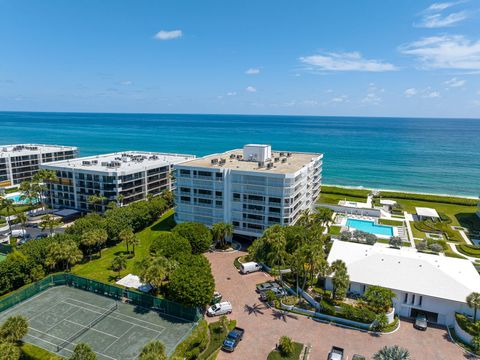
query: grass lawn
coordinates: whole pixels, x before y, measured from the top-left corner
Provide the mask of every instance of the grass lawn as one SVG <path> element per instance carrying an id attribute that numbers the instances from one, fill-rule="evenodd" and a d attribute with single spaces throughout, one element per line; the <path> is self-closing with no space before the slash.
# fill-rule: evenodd
<path id="1" fill-rule="evenodd" d="M 340 235 L 341 230 L 341 226 L 330 226 L 329 233 L 331 235 Z"/>
<path id="2" fill-rule="evenodd" d="M 20 348 L 21 350 L 21 359 L 24 360 L 58 360 L 63 359 L 43 349 L 31 344 L 27 343 L 23 343 Z"/>
<path id="3" fill-rule="evenodd" d="M 300 356 L 301 352 L 303 348 L 303 344 L 295 342 L 293 342 L 294 346 L 294 350 L 290 356 L 286 356 L 286 357 L 282 356 L 279 351 L 275 350 L 274 350 L 268 355 L 267 360 L 298 360 Z"/>
<path id="4" fill-rule="evenodd" d="M 321 192 L 319 197 L 317 201 L 319 203 L 324 203 L 328 204 L 337 205 L 339 201 L 343 200 L 359 202 L 364 202 L 366 201 L 366 197 L 361 197 L 351 196 L 340 194 L 335 194 L 325 193 Z"/>
<path id="5" fill-rule="evenodd" d="M 403 225 L 403 221 L 394 220 L 386 219 L 379 219 L 378 222 L 380 224 L 394 226 L 401 226 Z"/>
<path id="6" fill-rule="evenodd" d="M 459 244 L 461 245 L 456 245 L 457 250 L 463 254 L 467 255 L 468 256 L 480 258 L 480 249 L 479 247 L 466 244 Z"/>
<path id="7" fill-rule="evenodd" d="M 32 207 L 29 205 L 14 205 L 15 210 L 15 214 L 18 213 L 27 211 Z M 0 211 L 0 215 L 3 216 L 7 216 L 7 212 L 6 209 L 1 209 Z"/>
<path id="8" fill-rule="evenodd" d="M 425 233 L 419 230 L 415 227 L 415 222 L 413 221 L 410 222 L 410 227 L 412 231 L 414 238 L 418 238 L 425 239 L 426 237 Z"/>
<path id="9" fill-rule="evenodd" d="M 122 254 L 127 255 L 126 251 L 126 247 L 124 243 L 118 243 L 117 245 L 103 250 L 101 258 L 94 258 L 93 260 L 77 265 L 72 269 L 72 273 L 81 276 L 107 283 L 114 283 L 117 279 L 117 273 L 110 269 L 111 262 L 115 256 Z M 175 226 L 174 217 L 174 210 L 172 209 L 162 215 L 158 221 L 140 232 L 136 234 L 140 241 L 139 245 L 135 247 L 135 256 L 131 258 L 127 259 L 127 264 L 126 269 L 119 274 L 122 277 L 130 273 L 135 273 L 134 268 L 134 263 L 148 257 L 149 253 L 149 249 L 152 242 L 161 232 L 169 231 Z"/>

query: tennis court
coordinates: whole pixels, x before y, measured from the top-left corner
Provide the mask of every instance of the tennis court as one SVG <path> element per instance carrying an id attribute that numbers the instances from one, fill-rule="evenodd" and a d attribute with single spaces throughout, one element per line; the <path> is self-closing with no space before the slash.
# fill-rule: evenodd
<path id="1" fill-rule="evenodd" d="M 143 346 L 150 340 L 159 340 L 164 343 L 167 353 L 171 353 L 179 342 L 191 331 L 194 323 L 159 313 L 150 309 L 118 302 L 113 299 L 75 288 L 64 286 L 57 286 L 44 291 L 31 298 L 16 305 L 0 314 L 0 323 L 13 315 L 22 315 L 28 318 L 30 328 L 28 334 L 24 340 L 64 357 L 70 356 L 75 345 L 80 342 L 89 344 L 101 360 L 124 359 L 136 359 Z"/>

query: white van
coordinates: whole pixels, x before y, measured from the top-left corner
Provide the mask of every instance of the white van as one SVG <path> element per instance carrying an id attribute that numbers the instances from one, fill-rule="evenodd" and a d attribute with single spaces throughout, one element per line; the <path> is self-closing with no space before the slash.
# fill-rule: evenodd
<path id="1" fill-rule="evenodd" d="M 229 314 L 232 312 L 232 306 L 230 302 L 226 301 L 227 302 L 221 302 L 213 305 L 207 309 L 207 315 L 210 316 L 216 316 L 220 315 Z"/>
<path id="2" fill-rule="evenodd" d="M 255 262 L 249 262 L 241 264 L 240 271 L 243 274 L 259 271 L 262 269 L 262 266 L 259 264 Z"/>

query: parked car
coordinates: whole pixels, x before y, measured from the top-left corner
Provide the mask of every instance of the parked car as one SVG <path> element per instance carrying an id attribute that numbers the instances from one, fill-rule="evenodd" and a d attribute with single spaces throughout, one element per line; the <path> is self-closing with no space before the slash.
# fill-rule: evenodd
<path id="1" fill-rule="evenodd" d="M 424 331 L 427 330 L 428 324 L 425 314 L 418 314 L 416 317 L 415 321 L 414 326 L 416 329 Z"/>
<path id="2" fill-rule="evenodd" d="M 287 293 L 283 288 L 277 287 L 275 287 L 268 290 L 264 291 L 261 292 L 260 295 L 261 300 L 266 300 L 268 291 L 272 291 L 278 299 L 287 295 Z"/>
<path id="3" fill-rule="evenodd" d="M 229 352 L 233 352 L 235 348 L 242 339 L 245 331 L 242 328 L 236 327 L 231 331 L 229 332 L 226 338 L 223 343 L 222 348 L 224 350 Z"/>
<path id="4" fill-rule="evenodd" d="M 262 266 L 259 264 L 255 262 L 249 262 L 241 264 L 240 268 L 240 272 L 243 274 L 259 271 L 262 269 Z"/>
<path id="5" fill-rule="evenodd" d="M 328 356 L 328 360 L 343 360 L 344 358 L 344 349 L 342 348 L 333 346 Z"/>
<path id="6" fill-rule="evenodd" d="M 213 297 L 210 304 L 213 305 L 221 302 L 222 298 L 222 294 L 220 292 L 216 291 L 215 291 L 213 295 Z"/>
<path id="7" fill-rule="evenodd" d="M 270 281 L 266 282 L 256 285 L 256 289 L 258 293 L 264 292 L 270 290 L 274 288 L 279 288 L 280 286 L 277 282 L 273 281 Z"/>
<path id="8" fill-rule="evenodd" d="M 207 311 L 207 315 L 210 316 L 216 316 L 220 315 L 229 314 L 232 312 L 232 306 L 230 302 L 226 301 L 225 302 L 221 302 L 213 305 L 208 308 Z"/>

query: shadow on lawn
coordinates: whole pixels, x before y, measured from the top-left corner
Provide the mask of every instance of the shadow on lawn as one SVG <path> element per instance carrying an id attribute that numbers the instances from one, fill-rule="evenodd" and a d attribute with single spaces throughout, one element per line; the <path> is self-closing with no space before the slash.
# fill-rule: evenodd
<path id="1" fill-rule="evenodd" d="M 176 224 L 174 218 L 174 214 L 172 213 L 167 217 L 153 226 L 151 228 L 152 231 L 170 231 Z"/>

